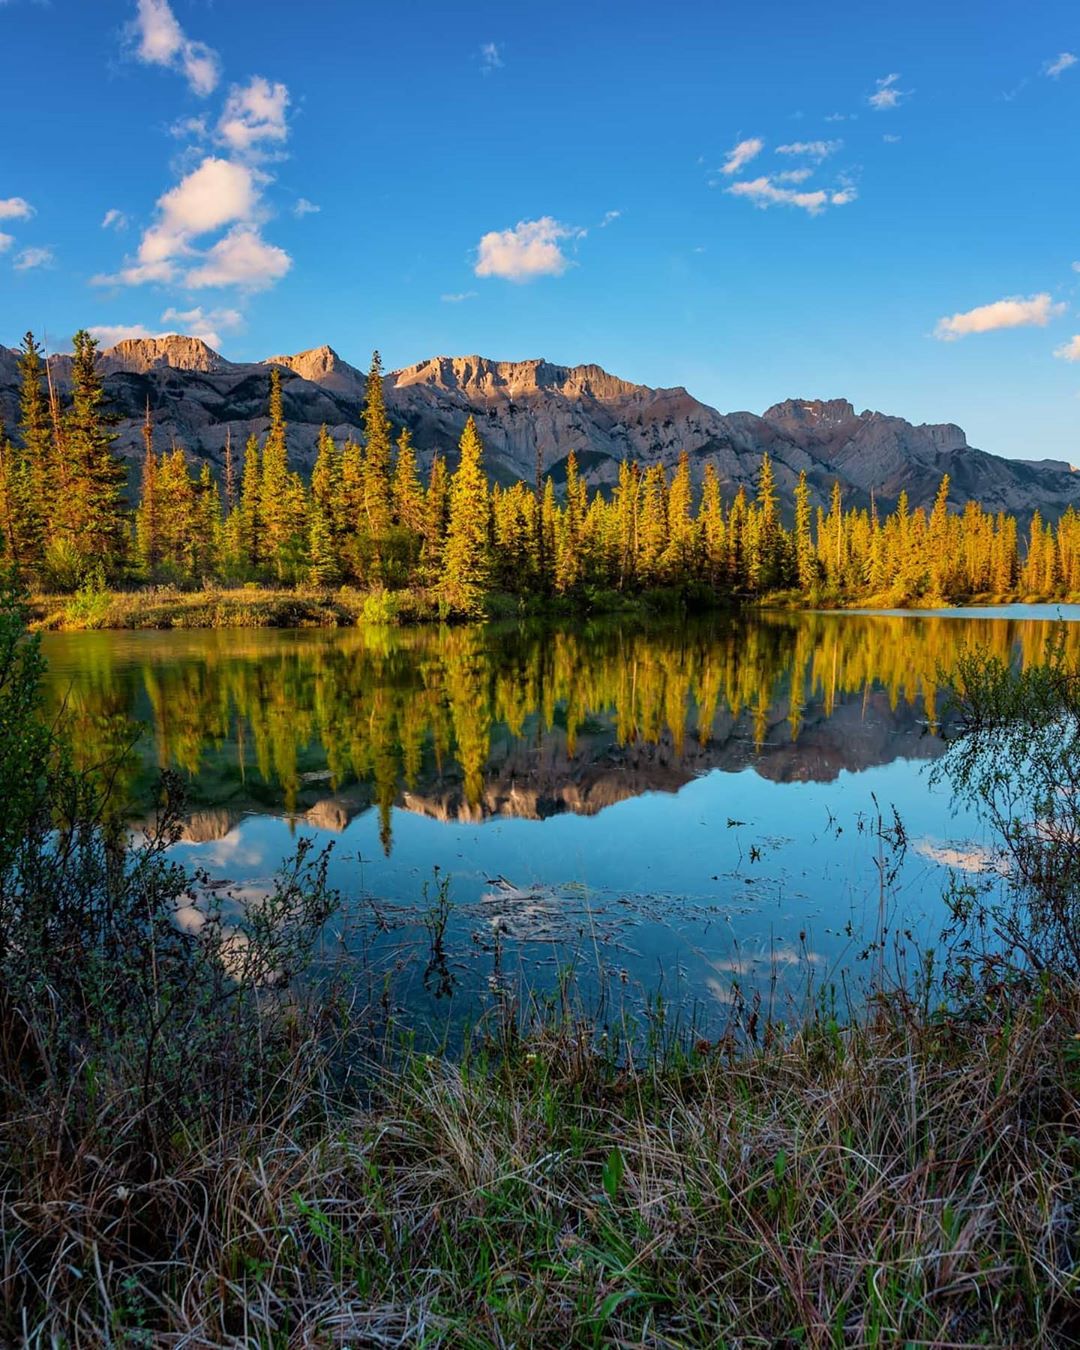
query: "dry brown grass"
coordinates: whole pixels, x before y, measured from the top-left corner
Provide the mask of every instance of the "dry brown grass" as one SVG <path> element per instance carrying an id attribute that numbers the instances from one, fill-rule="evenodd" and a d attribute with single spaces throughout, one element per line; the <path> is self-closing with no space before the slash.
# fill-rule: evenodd
<path id="1" fill-rule="evenodd" d="M 271 1345 L 1070 1346 L 1079 1337 L 1077 1166 L 1080 1161 L 1080 993 L 1057 990 L 971 1018 L 928 1018 L 897 1001 L 850 1029 L 822 1020 L 769 1048 L 737 1047 L 733 1039 L 621 1065 L 594 1048 L 589 1028 L 561 1024 L 454 1061 L 418 1055 L 376 1073 L 374 1096 L 364 1110 L 336 1108 L 311 1072 L 312 1046 L 284 1071 L 264 1113 L 179 1132 L 148 1158 L 125 1124 L 131 1106 L 118 1082 L 90 1105 L 76 1080 L 38 1115 L 4 1122 L 0 1296 L 5 1334 L 35 1344 Z"/>

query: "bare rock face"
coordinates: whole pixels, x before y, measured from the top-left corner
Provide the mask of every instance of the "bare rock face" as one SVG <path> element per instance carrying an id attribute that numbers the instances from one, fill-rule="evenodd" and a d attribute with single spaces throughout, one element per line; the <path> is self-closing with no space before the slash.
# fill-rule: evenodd
<path id="1" fill-rule="evenodd" d="M 202 339 L 177 335 L 170 335 L 158 338 L 126 339 L 102 353 L 102 368 L 107 373 L 119 372 L 144 373 L 150 370 L 164 368 L 205 373 L 218 373 L 228 370 L 232 364 L 216 352 Z"/>
<path id="2" fill-rule="evenodd" d="M 624 458 L 671 467 L 686 450 L 696 480 L 712 462 L 729 496 L 741 485 L 752 490 L 763 452 L 772 457 L 782 501 L 788 507 L 800 472 L 806 472 L 814 501 L 825 504 L 835 481 L 839 481 L 847 505 L 866 505 L 872 496 L 887 510 L 904 489 L 912 506 L 930 506 L 943 474 L 949 473 L 954 507 L 975 496 L 988 508 L 1028 517 L 1036 508 L 1053 520 L 1079 496 L 1080 480 L 1070 466 L 1055 460 L 1010 461 L 969 446 L 961 428 L 952 424 L 920 425 L 870 410 L 857 413 L 848 400 L 787 399 L 758 416 L 749 412 L 720 413 L 679 387 L 660 390 L 619 379 L 595 365 L 561 366 L 541 359 L 504 363 L 476 355 L 434 357 L 390 374 L 383 379 L 387 408 L 396 426 L 410 428 L 423 466 L 437 450 L 453 461 L 467 417 L 477 418 L 491 478 L 506 483 L 535 476 L 537 460 L 559 485 L 565 478 L 567 455 L 574 450 L 585 478 L 593 487 L 611 488 Z M 311 469 L 320 427 L 325 424 L 336 438 L 360 437 L 367 377 L 326 345 L 253 363 L 230 363 L 197 338 L 175 336 L 124 341 L 100 354 L 106 390 L 118 420 L 118 450 L 135 462 L 142 454 L 141 425 L 149 400 L 159 445 L 178 444 L 219 469 L 227 436 L 236 448 L 266 431 L 269 369 L 281 370 L 291 458 L 300 469 Z M 0 346 L 0 414 L 10 428 L 18 421 L 18 375 L 14 352 Z M 51 357 L 52 376 L 63 390 L 70 377 L 70 357 Z"/>

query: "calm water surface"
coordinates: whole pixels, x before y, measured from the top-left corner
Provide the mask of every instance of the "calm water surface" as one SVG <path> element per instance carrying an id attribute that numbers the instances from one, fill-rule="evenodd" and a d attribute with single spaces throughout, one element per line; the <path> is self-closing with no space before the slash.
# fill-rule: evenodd
<path id="1" fill-rule="evenodd" d="M 359 930 L 378 914 L 376 948 L 397 960 L 399 996 L 427 1016 L 488 996 L 498 976 L 520 971 L 543 987 L 573 952 L 591 979 L 718 1009 L 730 999 L 733 980 L 765 992 L 812 968 L 818 980 L 861 979 L 859 953 L 879 920 L 876 813 L 902 818 L 909 846 L 889 898 L 889 924 L 932 942 L 940 929 L 950 868 L 979 870 L 987 864 L 982 827 L 927 781 L 929 764 L 943 750 L 941 677 L 967 648 L 983 647 L 1026 664 L 1041 658 L 1057 616 L 1075 621 L 1080 610 L 1017 607 L 931 614 L 769 614 L 672 623 L 311 631 L 254 631 L 50 634 L 43 641 L 53 698 L 66 701 L 81 756 L 99 762 L 140 735 L 121 784 L 134 821 L 147 817 L 157 772 L 173 767 L 188 781 L 192 808 L 178 856 L 230 885 L 237 904 L 257 898 L 299 835 L 334 844 L 331 877 L 347 896 Z M 438 980 L 423 979 L 428 936 L 417 915 L 448 875 L 452 908 L 448 935 L 455 999 L 438 998 Z"/>

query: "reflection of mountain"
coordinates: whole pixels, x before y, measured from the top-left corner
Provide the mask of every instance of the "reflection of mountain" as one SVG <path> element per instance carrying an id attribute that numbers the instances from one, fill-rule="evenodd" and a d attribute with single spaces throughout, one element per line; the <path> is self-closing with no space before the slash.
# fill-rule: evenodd
<path id="1" fill-rule="evenodd" d="M 192 796 L 189 837 L 203 841 L 226 834 L 244 811 L 284 814 L 334 832 L 373 806 L 379 813 L 387 848 L 394 805 L 441 820 L 480 820 L 494 815 L 538 819 L 565 812 L 587 816 L 647 792 L 675 792 L 703 772 L 751 770 L 775 782 L 826 781 L 900 758 L 932 758 L 942 743 L 925 729 L 937 722 L 939 671 L 952 669 L 962 651 L 978 646 L 1004 659 L 1039 660 L 1053 629 L 1048 622 L 822 614 L 767 614 L 639 626 L 604 623 L 557 629 L 526 625 L 392 631 L 180 633 L 58 635 L 44 640 L 58 702 L 64 703 L 79 753 L 100 766 L 130 745 L 133 721 L 148 727 L 137 756 L 126 759 L 120 781 L 136 815 L 145 812 L 159 771 L 169 766 L 187 778 Z M 1080 650 L 1080 625 L 1073 625 L 1066 641 Z"/>
<path id="2" fill-rule="evenodd" d="M 792 740 L 785 706 L 772 709 L 766 741 L 756 748 L 750 718 L 718 717 L 705 744 L 694 738 L 677 749 L 672 734 L 666 730 L 657 742 L 618 745 L 611 725 L 602 732 L 578 737 L 574 756 L 567 754 L 565 733 L 546 733 L 539 744 L 529 739 L 508 739 L 492 747 L 479 800 L 469 801 L 461 771 L 455 764 L 397 795 L 394 806 L 446 823 L 471 823 L 494 817 L 540 820 L 564 813 L 593 817 L 612 805 L 653 792 L 676 793 L 695 778 L 712 771 L 736 773 L 749 769 L 774 782 L 825 782 L 899 759 L 930 759 L 943 749 L 944 741 L 929 733 L 921 714 L 906 702 L 893 710 L 880 690 L 868 698 L 846 698 L 827 718 L 820 707 L 805 712 L 798 740 Z M 355 782 L 331 795 L 316 795 L 316 783 L 303 787 L 294 806 L 297 821 L 337 834 L 374 804 L 370 784 Z M 234 799 L 228 809 L 199 810 L 191 815 L 184 837 L 194 843 L 225 836 L 256 803 L 241 804 Z"/>

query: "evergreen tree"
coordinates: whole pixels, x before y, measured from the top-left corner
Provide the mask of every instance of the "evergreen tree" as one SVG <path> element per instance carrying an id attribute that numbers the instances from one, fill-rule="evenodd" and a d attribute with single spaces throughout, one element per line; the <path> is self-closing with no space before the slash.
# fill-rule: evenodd
<path id="1" fill-rule="evenodd" d="M 490 515 L 488 489 L 482 462 L 482 444 L 474 420 L 470 415 L 459 444 L 460 460 L 450 488 L 449 518 L 442 584 L 443 594 L 454 609 L 464 613 L 478 613 L 490 576 Z"/>
<path id="2" fill-rule="evenodd" d="M 392 490 L 394 522 L 402 528 L 419 536 L 422 532 L 424 508 L 423 489 L 418 475 L 416 455 L 409 428 L 403 428 L 398 439 Z"/>
<path id="3" fill-rule="evenodd" d="M 391 493 L 391 425 L 385 409 L 382 381 L 382 367 L 379 352 L 374 351 L 366 387 L 366 398 L 363 416 L 365 440 L 363 480 L 364 518 L 367 531 L 376 544 L 376 555 L 390 528 L 392 510 Z"/>
<path id="4" fill-rule="evenodd" d="M 115 439 L 105 407 L 105 397 L 97 360 L 97 340 L 83 329 L 74 335 L 71 406 L 64 420 L 64 437 L 69 469 L 69 482 L 63 500 L 56 503 L 54 525 L 61 539 L 68 544 L 84 568 L 100 566 L 106 574 L 116 574 L 123 562 L 127 537 L 123 498 L 127 472 L 112 450 Z"/>

